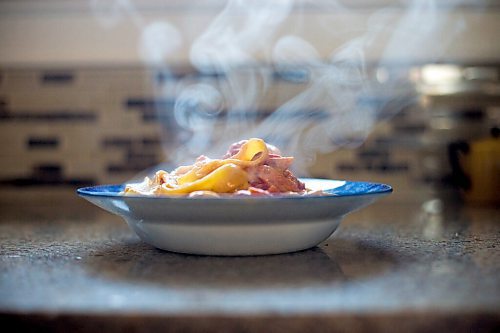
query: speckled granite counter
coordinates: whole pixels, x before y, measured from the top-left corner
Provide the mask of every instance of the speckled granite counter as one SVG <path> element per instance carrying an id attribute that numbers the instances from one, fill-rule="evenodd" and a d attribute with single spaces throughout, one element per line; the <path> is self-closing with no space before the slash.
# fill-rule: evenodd
<path id="1" fill-rule="evenodd" d="M 155 249 L 141 242 L 120 219 L 93 206 L 69 191 L 59 191 L 50 195 L 42 195 L 44 190 L 30 190 L 29 194 L 5 191 L 0 192 L 0 322 L 35 331 L 140 331 L 164 329 L 181 332 L 200 331 L 276 332 L 339 331 L 455 331 L 493 331 L 500 323 L 500 209 L 496 207 L 471 207 L 447 204 L 442 207 L 436 202 L 396 203 L 388 199 L 348 216 L 330 239 L 314 249 L 286 255 L 255 257 L 208 257 L 180 255 Z"/>

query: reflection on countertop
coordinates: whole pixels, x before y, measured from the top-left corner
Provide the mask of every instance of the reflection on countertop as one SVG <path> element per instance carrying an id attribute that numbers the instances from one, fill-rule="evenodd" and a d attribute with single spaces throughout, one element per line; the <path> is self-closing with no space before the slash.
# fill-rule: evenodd
<path id="1" fill-rule="evenodd" d="M 500 323 L 500 223 L 500 209 L 496 207 L 480 207 L 457 205 L 435 198 L 421 202 L 394 202 L 388 199 L 347 216 L 332 237 L 314 249 L 283 255 L 252 257 L 211 257 L 182 255 L 156 249 L 140 241 L 118 217 L 107 213 L 77 197 L 72 190 L 59 189 L 44 196 L 42 188 L 0 193 L 0 312 L 6 321 L 31 327 L 65 330 L 74 326 L 89 331 L 97 327 L 120 330 L 133 329 L 138 331 L 170 325 L 179 330 L 191 331 L 198 330 L 213 331 L 236 330 L 257 331 L 277 325 L 277 331 L 297 332 L 317 328 L 321 325 L 323 330 L 339 328 L 363 331 L 391 331 L 396 327 L 412 331 L 440 330 L 445 331 L 488 331 Z"/>

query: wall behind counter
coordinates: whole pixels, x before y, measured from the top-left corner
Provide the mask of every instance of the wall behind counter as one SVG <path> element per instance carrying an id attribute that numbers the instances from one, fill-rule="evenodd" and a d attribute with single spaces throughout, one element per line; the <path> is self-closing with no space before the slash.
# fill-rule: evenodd
<path id="1" fill-rule="evenodd" d="M 24 66 L 28 65 L 92 64 L 129 65 L 140 64 L 144 59 L 141 47 L 144 32 L 156 24 L 169 24 L 179 35 L 171 34 L 166 44 L 173 49 L 165 59 L 172 63 L 185 63 L 189 58 L 193 40 L 206 31 L 209 25 L 223 9 L 226 2 L 221 0 L 207 1 L 160 1 L 156 0 L 138 1 L 60 1 L 52 0 L 36 1 L 0 1 L 0 65 Z M 489 62 L 498 60 L 500 56 L 500 45 L 497 41 L 500 28 L 500 6 L 493 1 L 472 1 L 462 1 L 463 5 L 450 10 L 451 1 L 436 1 L 436 22 L 422 18 L 421 26 L 423 30 L 433 24 L 442 24 L 440 30 L 431 34 L 427 45 L 402 58 L 397 49 L 389 55 L 387 61 L 426 62 L 430 59 L 449 62 Z M 349 2 L 349 7 L 335 6 L 328 1 L 305 2 L 298 1 L 270 41 L 277 41 L 282 37 L 291 34 L 308 41 L 317 51 L 319 56 L 326 59 L 346 42 L 366 33 L 368 26 L 381 27 L 374 23 L 373 13 L 384 7 L 384 15 L 390 16 L 391 28 L 395 22 L 405 23 L 406 8 L 401 1 L 383 0 L 372 1 L 358 0 Z M 387 36 L 394 32 L 392 28 L 382 33 L 373 44 L 365 49 L 365 56 L 368 61 L 376 61 L 382 57 Z M 255 53 L 255 60 L 268 60 L 275 43 L 271 43 Z M 263 24 L 258 21 L 251 20 L 241 25 Z M 441 45 L 447 45 L 447 50 L 443 55 L 441 51 Z M 406 40 L 413 38 L 414 34 L 410 31 Z M 400 50 L 405 50 L 406 46 L 402 44 Z M 429 2 L 414 2 L 425 5 Z M 279 1 L 274 4 L 279 9 Z M 237 13 L 233 19 L 238 21 Z"/>

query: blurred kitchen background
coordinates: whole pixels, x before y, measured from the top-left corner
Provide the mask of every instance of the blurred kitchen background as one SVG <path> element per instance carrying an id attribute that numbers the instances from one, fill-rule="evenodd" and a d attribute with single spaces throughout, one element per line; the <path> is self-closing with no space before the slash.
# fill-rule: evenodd
<path id="1" fill-rule="evenodd" d="M 235 77 L 217 66 L 203 68 L 193 63 L 192 44 L 225 9 L 226 1 L 97 1 L 35 1 L 0 1 L 0 189 L 15 190 L 79 187 L 87 185 L 125 182 L 159 165 L 167 167 L 177 164 L 176 149 L 185 145 L 197 129 L 180 123 L 175 111 L 180 86 L 202 83 L 209 86 L 223 86 Z M 476 202 L 495 202 L 500 185 L 498 134 L 496 129 L 500 124 L 500 3 L 493 1 L 437 1 L 435 18 L 421 21 L 422 29 L 441 21 L 438 31 L 426 34 L 424 38 L 432 37 L 408 57 L 406 52 L 394 52 L 387 56 L 385 47 L 393 31 L 380 32 L 381 37 L 364 49 L 362 68 L 370 85 L 369 94 L 358 94 L 355 103 L 357 109 L 376 109 L 376 124 L 362 143 L 339 145 L 334 149 L 319 152 L 307 168 L 309 176 L 386 182 L 394 186 L 395 194 L 389 200 L 407 200 L 424 199 L 439 193 Z M 287 18 L 277 17 L 281 22 L 271 38 L 276 41 L 292 32 L 313 47 L 319 59 L 328 59 L 349 40 L 366 33 L 364 29 L 380 16 L 389 15 L 392 21 L 405 19 L 410 1 L 357 0 L 338 3 L 326 1 L 297 2 L 287 9 Z M 328 62 L 314 62 L 293 48 L 290 53 L 298 56 L 282 63 L 264 47 L 252 53 L 252 58 L 227 67 L 244 75 L 256 70 L 268 89 L 257 104 L 238 110 L 255 114 L 256 119 L 263 119 L 284 103 L 310 87 L 313 73 L 328 67 Z M 205 113 L 206 119 L 222 118 L 228 123 L 228 112 L 219 110 L 215 114 Z M 321 120 L 321 111 L 312 106 L 301 111 Z M 396 46 L 403 51 L 413 42 L 410 37 L 407 42 Z M 278 14 L 285 1 L 277 1 L 273 3 Z M 238 12 L 242 6 L 235 6 L 233 14 L 238 21 Z M 271 6 L 263 1 L 255 1 L 253 5 Z M 325 29 L 330 29 L 332 38 L 326 38 Z M 463 189 L 468 189 L 469 197 L 462 197 Z M 200 105 L 192 105 L 193 111 L 198 113 Z"/>

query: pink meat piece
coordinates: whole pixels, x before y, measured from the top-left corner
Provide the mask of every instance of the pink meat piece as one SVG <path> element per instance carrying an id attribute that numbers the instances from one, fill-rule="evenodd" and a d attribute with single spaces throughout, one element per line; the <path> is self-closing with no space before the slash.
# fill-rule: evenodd
<path id="1" fill-rule="evenodd" d="M 281 152 L 278 148 L 273 145 L 266 143 L 266 145 L 271 156 L 272 155 L 281 156 Z"/>
<path id="2" fill-rule="evenodd" d="M 253 187 L 268 191 L 272 193 L 293 192 L 300 192 L 305 190 L 305 185 L 296 178 L 289 170 L 277 169 L 267 165 L 261 165 L 249 170 L 250 184 Z"/>
<path id="3" fill-rule="evenodd" d="M 209 158 L 208 157 L 204 155 L 201 155 L 197 157 L 195 161 L 195 163 L 202 162 L 204 162 L 211 159 Z"/>
<path id="4" fill-rule="evenodd" d="M 231 145 L 226 153 L 223 157 L 223 159 L 226 159 L 231 157 L 237 154 L 240 150 L 242 145 L 248 141 L 249 140 L 243 140 L 232 144 Z"/>
<path id="5" fill-rule="evenodd" d="M 237 154 L 240 150 L 242 145 L 246 143 L 249 140 L 243 140 L 232 144 L 231 145 L 226 153 L 223 157 L 223 159 L 226 159 L 231 157 Z M 272 145 L 268 144 L 266 144 L 267 147 L 270 154 L 277 156 L 280 156 L 281 152 L 280 153 L 279 149 Z"/>
<path id="6" fill-rule="evenodd" d="M 277 148 L 268 144 L 269 156 L 263 165 L 252 167 L 247 170 L 249 177 L 250 188 L 240 194 L 262 195 L 266 193 L 303 192 L 306 186 L 296 178 L 289 169 L 293 161 L 293 157 L 283 157 Z M 241 147 L 248 140 L 242 140 L 231 145 L 223 158 L 226 159 L 235 155 L 240 151 Z"/>
<path id="7" fill-rule="evenodd" d="M 293 162 L 293 157 L 283 157 L 276 155 L 272 154 L 271 153 L 269 157 L 266 161 L 265 164 L 266 164 L 274 168 L 280 169 L 281 170 L 285 170 L 289 168 Z"/>

